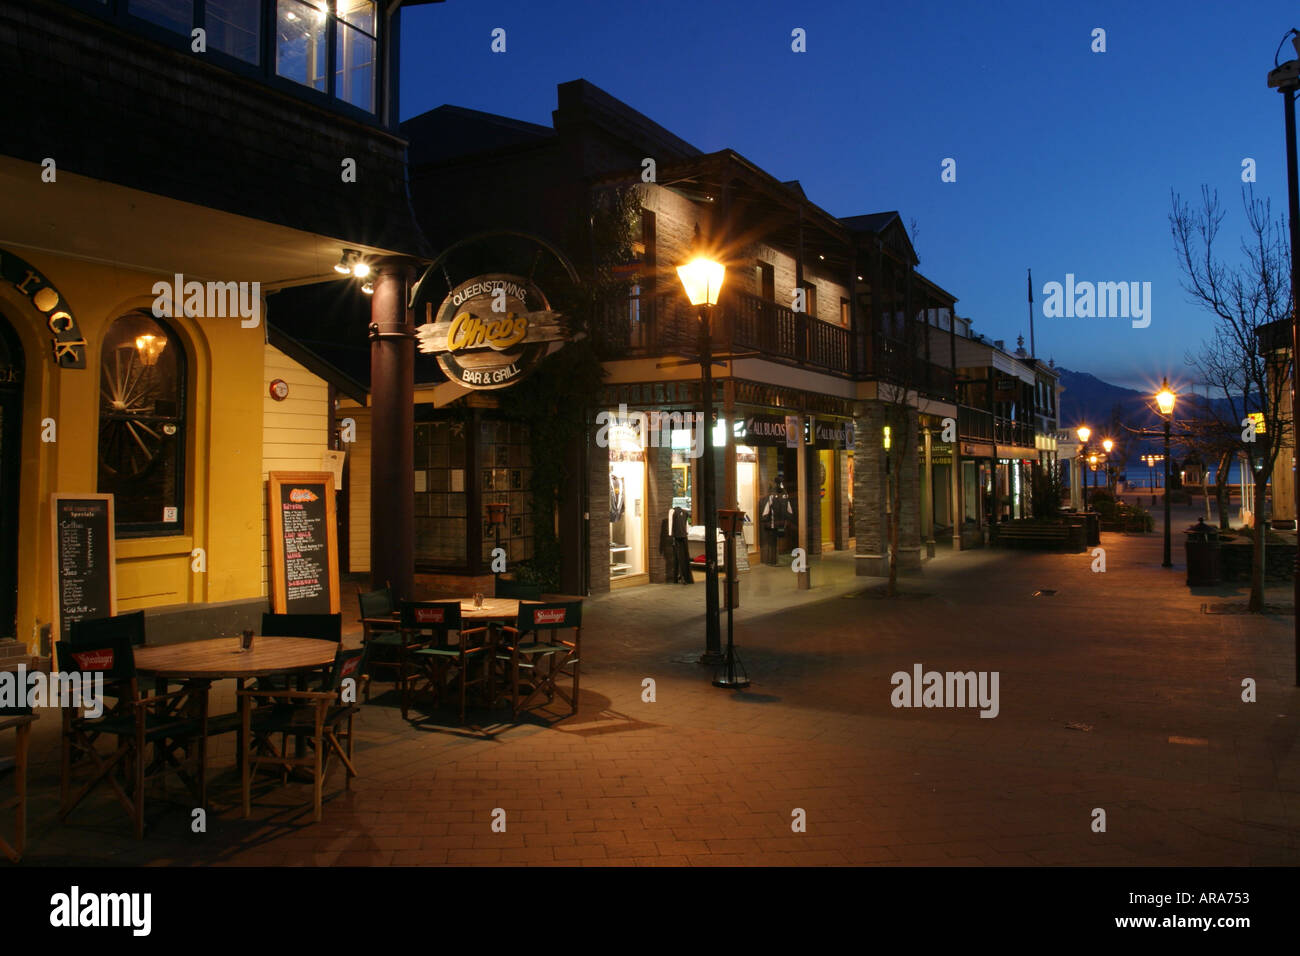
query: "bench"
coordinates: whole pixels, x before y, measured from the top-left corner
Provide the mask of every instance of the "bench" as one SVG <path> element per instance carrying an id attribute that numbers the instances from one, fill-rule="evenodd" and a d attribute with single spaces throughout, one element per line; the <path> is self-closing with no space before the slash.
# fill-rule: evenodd
<path id="1" fill-rule="evenodd" d="M 1081 539 L 1083 528 L 1080 524 L 1076 530 L 1067 524 L 1030 522 L 999 523 L 990 527 L 993 546 L 1013 548 L 1025 548 L 1039 550 L 1059 550 L 1080 551 L 1084 550 Z"/>

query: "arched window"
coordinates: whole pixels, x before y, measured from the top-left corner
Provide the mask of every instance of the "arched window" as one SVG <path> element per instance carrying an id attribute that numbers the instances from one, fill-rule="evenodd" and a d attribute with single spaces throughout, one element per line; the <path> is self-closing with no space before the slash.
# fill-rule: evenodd
<path id="1" fill-rule="evenodd" d="M 98 491 L 115 495 L 116 532 L 120 536 L 181 534 L 184 530 L 185 395 L 186 361 L 181 339 L 166 325 L 147 312 L 132 312 L 117 319 L 111 326 L 102 346 L 98 466 Z"/>

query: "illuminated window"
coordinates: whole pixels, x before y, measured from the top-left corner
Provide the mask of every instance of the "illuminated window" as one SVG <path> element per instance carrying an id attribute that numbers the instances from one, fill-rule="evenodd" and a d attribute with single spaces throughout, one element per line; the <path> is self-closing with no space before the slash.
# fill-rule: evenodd
<path id="1" fill-rule="evenodd" d="M 376 47 L 375 4 L 370 0 L 337 0 L 338 18 L 335 53 L 335 96 L 368 112 L 374 112 L 375 60 Z"/>
<path id="2" fill-rule="evenodd" d="M 183 346 L 173 331 L 146 312 L 133 312 L 115 320 L 105 338 L 101 355 L 98 468 L 98 492 L 114 494 L 117 534 L 124 535 L 183 534 L 186 361 Z"/>

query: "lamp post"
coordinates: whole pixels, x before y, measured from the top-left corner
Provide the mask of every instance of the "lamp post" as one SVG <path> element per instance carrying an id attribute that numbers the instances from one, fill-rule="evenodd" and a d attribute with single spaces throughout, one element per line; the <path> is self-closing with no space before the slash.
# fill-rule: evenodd
<path id="1" fill-rule="evenodd" d="M 1291 409 L 1300 408 L 1297 401 L 1296 360 L 1300 353 L 1300 304 L 1295 300 L 1300 286 L 1300 178 L 1298 174 L 1295 113 L 1296 94 L 1300 87 L 1300 58 L 1278 66 L 1275 52 L 1275 69 L 1268 74 L 1268 85 L 1279 90 L 1283 99 L 1287 165 L 1290 253 L 1291 257 L 1291 285 L 1293 305 L 1291 328 L 1291 350 L 1292 362 L 1291 387 Z M 1294 617 L 1295 679 L 1296 686 L 1300 686 L 1300 613 Z M 1295 608 L 1300 609 L 1300 550 L 1298 550 L 1293 584 Z M 1293 28 L 1284 37 L 1282 42 L 1289 38 L 1300 57 L 1300 32 Z M 1300 481 L 1293 481 L 1295 513 L 1300 520 Z"/>
<path id="2" fill-rule="evenodd" d="M 1170 388 L 1167 378 L 1163 380 L 1161 389 L 1155 397 L 1159 410 L 1164 419 L 1164 547 L 1162 567 L 1172 568 L 1171 551 L 1170 473 L 1170 447 L 1172 415 L 1176 397 Z"/>
<path id="3" fill-rule="evenodd" d="M 1102 443 L 1105 454 L 1104 458 L 1105 466 L 1106 490 L 1111 492 L 1111 472 L 1109 462 L 1109 456 L 1114 446 L 1114 441 L 1106 437 Z"/>
<path id="4" fill-rule="evenodd" d="M 704 432 L 704 441 L 701 477 L 703 485 L 702 506 L 705 530 L 706 612 L 706 649 L 700 663 L 717 663 L 722 659 L 717 581 L 717 523 L 714 469 L 712 356 L 709 308 L 717 304 L 719 293 L 725 277 L 725 268 L 722 264 L 702 256 L 697 256 L 688 263 L 676 268 L 690 304 L 699 309 L 700 330 L 698 338 L 702 379 L 704 421 L 700 425 Z"/>
<path id="5" fill-rule="evenodd" d="M 1086 446 L 1091 434 L 1091 429 L 1085 425 L 1079 425 L 1075 431 L 1080 443 L 1079 454 L 1079 470 L 1080 482 L 1083 492 L 1083 511 L 1088 512 L 1088 498 L 1086 478 L 1084 467 Z"/>

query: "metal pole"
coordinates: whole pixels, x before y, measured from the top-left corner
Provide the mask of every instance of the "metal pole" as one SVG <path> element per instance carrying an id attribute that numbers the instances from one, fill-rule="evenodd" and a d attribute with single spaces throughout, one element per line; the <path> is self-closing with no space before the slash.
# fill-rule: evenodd
<path id="1" fill-rule="evenodd" d="M 1294 453 L 1297 431 L 1294 420 L 1297 407 L 1296 394 L 1296 360 L 1300 352 L 1300 329 L 1297 315 L 1296 300 L 1300 290 L 1300 179 L 1298 175 L 1295 112 L 1296 85 L 1292 85 L 1282 89 L 1284 107 L 1288 179 L 1289 223 L 1291 254 L 1291 287 L 1293 303 L 1291 338 L 1292 368 L 1291 372 L 1292 442 Z M 1295 683 L 1300 688 L 1300 614 L 1294 617 Z M 1296 608 L 1300 610 L 1300 550 L 1298 550 L 1293 585 L 1293 598 Z M 1300 535 L 1300 480 L 1293 480 L 1294 500 L 1298 531 Z"/>
<path id="2" fill-rule="evenodd" d="M 1164 428 L 1165 455 L 1164 462 L 1164 527 L 1163 558 L 1162 567 L 1172 568 L 1171 551 L 1171 516 L 1170 493 L 1170 463 L 1171 415 L 1165 417 Z"/>
<path id="3" fill-rule="evenodd" d="M 701 659 L 701 663 L 716 663 L 722 659 L 719 616 L 717 551 L 716 547 L 717 523 L 713 433 L 713 395 L 711 333 L 709 322 L 709 305 L 701 306 L 699 347 L 702 367 L 704 450 L 701 472 L 704 489 L 701 497 L 705 530 L 706 608 L 706 651 Z"/>
<path id="4" fill-rule="evenodd" d="M 808 491 L 808 471 L 806 457 L 806 445 L 804 439 L 805 416 L 801 412 L 797 417 L 797 467 L 796 472 L 798 485 L 796 506 L 797 510 L 798 546 L 803 548 L 805 569 L 797 574 L 797 588 L 801 590 L 810 589 L 810 571 L 807 564 L 811 551 L 808 535 L 809 531 L 808 511 L 810 498 Z"/>

